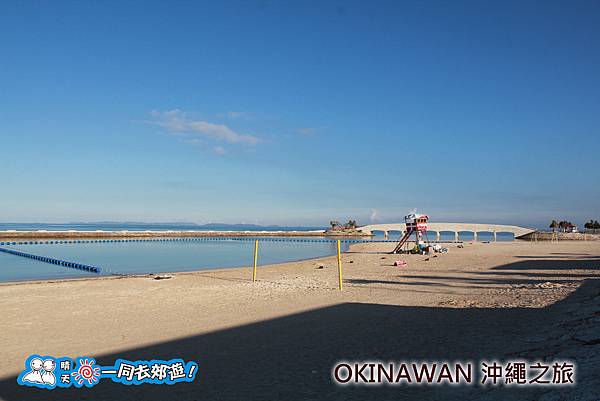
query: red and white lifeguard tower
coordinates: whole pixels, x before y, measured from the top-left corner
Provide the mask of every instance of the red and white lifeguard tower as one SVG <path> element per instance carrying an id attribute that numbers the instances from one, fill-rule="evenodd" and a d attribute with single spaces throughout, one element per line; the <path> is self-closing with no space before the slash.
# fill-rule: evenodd
<path id="1" fill-rule="evenodd" d="M 406 230 L 404 234 L 395 248 L 391 253 L 399 253 L 402 251 L 402 247 L 407 244 L 410 238 L 414 233 L 415 237 L 415 241 L 417 248 L 422 241 L 424 235 L 428 243 L 427 232 L 428 228 L 427 224 L 429 216 L 422 214 L 412 213 L 404 217 L 405 220 Z"/>

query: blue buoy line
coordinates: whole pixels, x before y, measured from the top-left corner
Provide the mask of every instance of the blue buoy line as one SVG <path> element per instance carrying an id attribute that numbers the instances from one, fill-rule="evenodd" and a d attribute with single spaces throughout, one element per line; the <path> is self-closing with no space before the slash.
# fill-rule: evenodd
<path id="1" fill-rule="evenodd" d="M 6 248 L 0 248 L 0 252 L 8 253 L 14 255 L 32 259 L 47 263 L 53 264 L 76 269 L 83 270 L 95 273 L 101 273 L 101 267 L 92 266 L 74 262 L 41 256 L 37 255 Z"/>

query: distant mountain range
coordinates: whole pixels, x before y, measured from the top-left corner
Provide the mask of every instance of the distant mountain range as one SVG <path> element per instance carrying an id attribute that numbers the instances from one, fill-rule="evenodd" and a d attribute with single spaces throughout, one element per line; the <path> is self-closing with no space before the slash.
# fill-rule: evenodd
<path id="1" fill-rule="evenodd" d="M 244 224 L 211 223 L 200 225 L 195 223 L 177 222 L 146 223 L 144 222 L 122 222 L 104 221 L 102 222 L 81 222 L 59 223 L 0 223 L 0 230 L 41 230 L 58 231 L 69 230 L 88 231 L 103 230 L 107 231 L 126 230 L 164 230 L 223 231 L 303 231 L 322 230 L 326 228 L 322 227 L 290 226 Z"/>

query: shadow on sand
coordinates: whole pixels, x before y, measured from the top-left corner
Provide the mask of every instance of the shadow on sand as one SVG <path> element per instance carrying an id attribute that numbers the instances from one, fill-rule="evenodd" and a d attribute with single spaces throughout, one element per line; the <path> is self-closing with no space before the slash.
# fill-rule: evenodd
<path id="1" fill-rule="evenodd" d="M 458 287 L 483 289 L 500 288 L 506 285 L 532 285 L 549 283 L 563 284 L 576 283 L 585 278 L 600 277 L 600 259 L 589 256 L 583 259 L 556 260 L 552 259 L 540 260 L 540 259 L 521 261 L 494 267 L 490 270 L 477 272 L 469 271 L 464 271 L 459 275 L 431 275 L 399 274 L 398 280 L 388 279 L 384 280 L 378 279 L 347 279 L 349 283 L 365 286 L 373 284 L 381 284 L 403 286 L 426 286 L 444 288 Z M 589 271 L 596 271 L 598 274 L 590 274 Z"/>
<path id="2" fill-rule="evenodd" d="M 511 388 L 472 386 L 342 386 L 333 385 L 330 372 L 333 365 L 339 360 L 426 361 L 475 361 L 475 378 L 480 379 L 478 361 L 494 359 L 506 360 L 508 355 L 519 355 L 529 360 L 553 357 L 552 345 L 544 342 L 543 335 L 561 325 L 567 315 L 600 294 L 600 280 L 587 280 L 575 293 L 563 300 L 546 308 L 455 308 L 399 306 L 353 303 L 347 303 L 229 329 L 133 349 L 111 355 L 93 355 L 100 365 L 112 365 L 117 358 L 132 360 L 181 358 L 198 362 L 199 372 L 194 383 L 180 383 L 173 386 L 156 385 L 127 386 L 104 380 L 93 388 L 44 390 L 18 386 L 14 376 L 0 382 L 0 396 L 9 401 L 46 400 L 341 400 L 442 399 L 537 399 L 541 388 L 523 387 Z M 598 373 L 581 366 L 577 373 L 578 386 L 585 385 L 587 378 Z M 573 388 L 551 389 L 558 396 L 568 399 Z M 518 264 L 514 270 L 527 270 Z"/>

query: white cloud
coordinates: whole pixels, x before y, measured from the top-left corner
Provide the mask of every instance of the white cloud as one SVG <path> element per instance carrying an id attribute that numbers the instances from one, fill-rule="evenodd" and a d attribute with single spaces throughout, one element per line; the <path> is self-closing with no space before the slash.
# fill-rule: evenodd
<path id="1" fill-rule="evenodd" d="M 237 132 L 225 125 L 221 124 L 216 124 L 197 119 L 192 119 L 183 111 L 176 109 L 168 111 L 152 111 L 150 114 L 153 118 L 150 123 L 160 126 L 173 135 L 184 136 L 198 136 L 217 141 L 238 144 L 255 145 L 260 142 L 259 138 L 253 135 L 243 134 Z"/>
<path id="2" fill-rule="evenodd" d="M 213 148 L 214 153 L 217 155 L 222 156 L 226 154 L 226 151 L 224 147 L 220 146 L 217 146 Z"/>
<path id="3" fill-rule="evenodd" d="M 217 114 L 217 117 L 223 118 L 236 119 L 250 119 L 254 117 L 255 113 L 251 112 L 237 111 L 229 111 L 225 113 L 221 113 Z"/>

